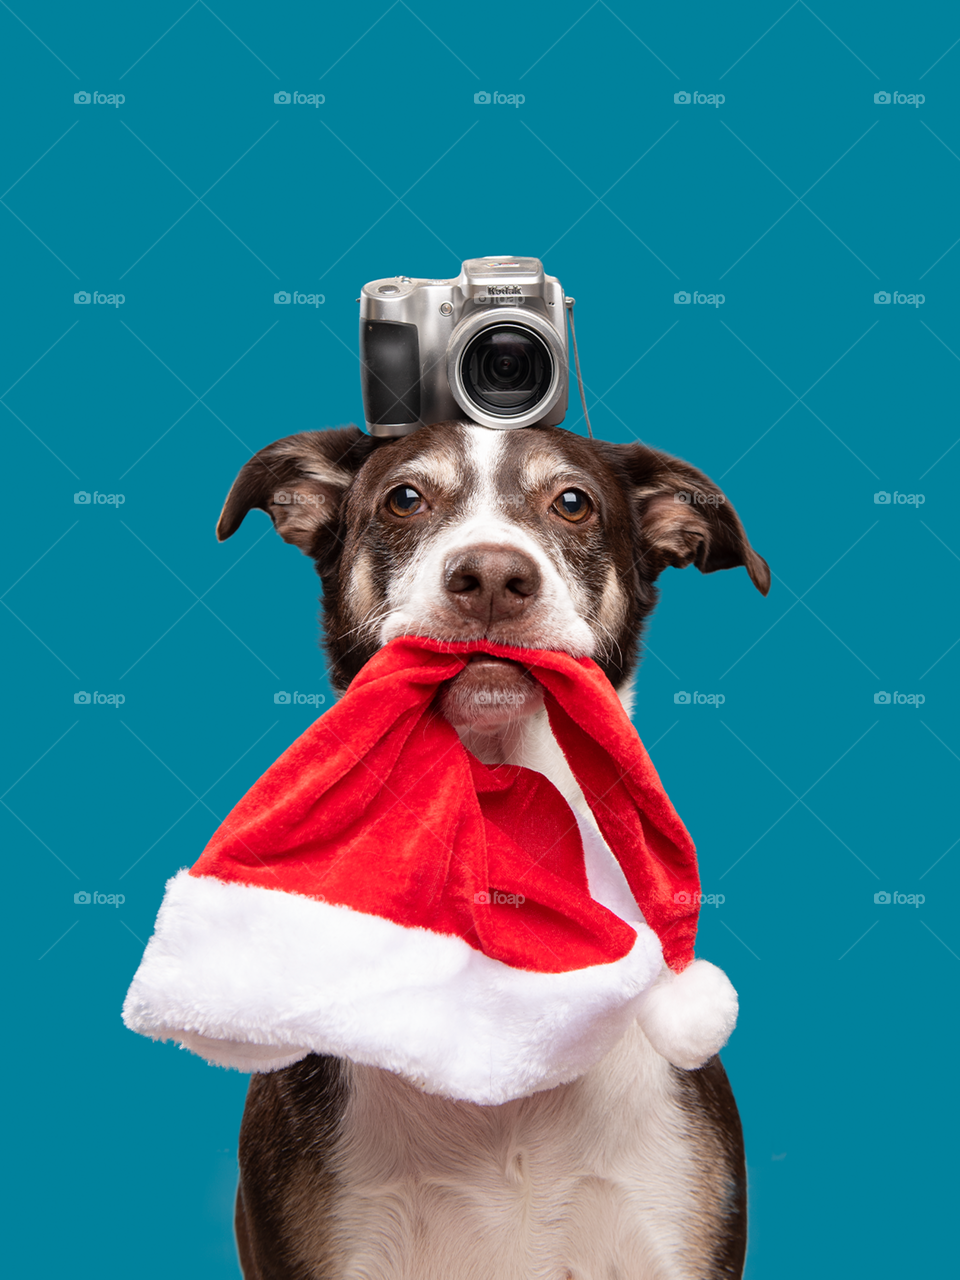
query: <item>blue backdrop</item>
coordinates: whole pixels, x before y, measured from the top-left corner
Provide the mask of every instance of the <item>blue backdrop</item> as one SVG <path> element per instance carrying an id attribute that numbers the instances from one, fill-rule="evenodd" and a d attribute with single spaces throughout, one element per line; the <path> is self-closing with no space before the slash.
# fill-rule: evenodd
<path id="1" fill-rule="evenodd" d="M 3 3 L 3 413 L 6 484 L 2 626 L 8 675 L 2 822 L 7 871 L 8 1132 L 19 1137 L 11 1252 L 22 1275 L 236 1277 L 231 1215 L 245 1079 L 126 1032 L 118 1014 L 169 875 L 194 860 L 222 816 L 314 715 L 309 706 L 277 705 L 275 692 L 328 693 L 317 643 L 317 583 L 309 563 L 255 515 L 222 547 L 212 533 L 224 495 L 248 455 L 276 437 L 360 417 L 355 300 L 364 280 L 387 275 L 454 276 L 463 257 L 506 252 L 540 255 L 578 301 L 579 338 L 595 433 L 615 441 L 640 438 L 692 461 L 723 486 L 775 576 L 765 601 L 743 573 L 667 573 L 638 684 L 637 725 L 699 846 L 705 892 L 724 900 L 704 910 L 698 951 L 726 968 L 742 994 L 742 1021 L 724 1057 L 745 1122 L 751 1194 L 750 1277 L 915 1276 L 951 1259 L 956 1108 L 950 1103 L 960 939 L 956 920 L 960 535 L 956 526 L 960 133 L 957 6 L 821 3 L 511 5 L 506 12 L 417 0 L 329 6 L 235 0 L 84 4 Z M 275 303 L 278 291 L 323 295 L 319 305 Z"/>

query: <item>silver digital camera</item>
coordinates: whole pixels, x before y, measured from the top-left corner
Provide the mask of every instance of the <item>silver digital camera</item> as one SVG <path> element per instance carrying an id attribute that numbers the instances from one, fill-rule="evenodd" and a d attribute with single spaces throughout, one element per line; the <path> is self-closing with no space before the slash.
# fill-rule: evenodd
<path id="1" fill-rule="evenodd" d="M 568 355 L 564 293 L 557 278 L 545 275 L 539 259 L 501 256 L 465 260 L 458 278 L 448 280 L 399 278 L 374 280 L 363 287 L 361 299 L 360 346 L 362 389 L 367 433 L 377 436 L 402 436 L 430 424 L 462 417 L 489 428 L 512 429 L 535 425 L 558 425 L 566 414 L 568 399 Z"/>

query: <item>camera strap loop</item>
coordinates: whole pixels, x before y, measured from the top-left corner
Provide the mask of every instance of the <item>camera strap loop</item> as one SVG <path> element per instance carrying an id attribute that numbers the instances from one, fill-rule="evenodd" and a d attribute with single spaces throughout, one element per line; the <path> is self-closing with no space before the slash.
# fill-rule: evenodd
<path id="1" fill-rule="evenodd" d="M 574 320 L 574 313 L 575 299 L 571 297 L 565 297 L 564 302 L 569 314 L 569 318 L 576 373 L 585 422 L 587 427 L 589 438 L 594 439 L 585 400 L 584 388 L 580 368 Z"/>

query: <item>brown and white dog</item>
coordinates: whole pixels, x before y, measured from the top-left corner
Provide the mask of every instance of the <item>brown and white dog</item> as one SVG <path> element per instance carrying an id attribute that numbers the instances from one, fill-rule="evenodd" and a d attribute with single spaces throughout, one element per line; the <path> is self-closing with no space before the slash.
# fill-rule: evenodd
<path id="1" fill-rule="evenodd" d="M 483 1106 L 430 1095 L 388 1071 L 312 1054 L 289 1068 L 252 1076 L 241 1133 L 236 1232 L 246 1280 L 705 1280 L 741 1276 L 746 1242 L 746 1184 L 740 1121 L 719 1057 L 690 1072 L 669 1065 L 635 1023 L 613 1050 L 578 1080 L 500 1105 Z M 396 635 L 419 634 L 444 639 L 478 639 L 591 656 L 628 703 L 642 625 L 657 601 L 656 578 L 665 567 L 695 564 L 703 573 L 743 565 L 762 594 L 769 590 L 769 569 L 751 547 L 732 507 L 711 480 L 689 465 L 645 446 L 588 441 L 556 427 L 497 432 L 464 422 L 446 422 L 397 440 L 374 440 L 354 428 L 294 435 L 264 448 L 242 469 L 227 498 L 217 531 L 221 541 L 234 533 L 251 507 L 267 511 L 281 536 L 313 559 L 323 584 L 325 640 L 335 686 L 342 689 L 378 649 Z M 442 692 L 440 707 L 470 750 L 487 763 L 520 763 L 545 774 L 581 816 L 590 813 L 550 730 L 536 687 L 518 665 L 486 658 L 474 662 Z"/>

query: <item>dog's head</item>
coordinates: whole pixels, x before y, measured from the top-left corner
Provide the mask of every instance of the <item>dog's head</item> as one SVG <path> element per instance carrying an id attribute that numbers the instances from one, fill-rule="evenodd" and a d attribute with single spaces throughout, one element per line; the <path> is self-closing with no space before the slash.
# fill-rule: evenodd
<path id="1" fill-rule="evenodd" d="M 663 568 L 694 565 L 704 573 L 743 565 L 762 594 L 769 590 L 769 568 L 751 547 L 736 513 L 717 486 L 693 466 L 643 445 L 591 441 L 554 427 L 498 432 L 463 422 L 446 422 L 396 440 L 375 440 L 354 428 L 297 434 L 268 445 L 243 467 L 228 496 L 216 531 L 221 541 L 233 534 L 253 506 L 268 512 L 280 536 L 313 559 L 323 583 L 326 639 L 334 683 L 342 687 L 381 646 L 397 635 L 419 634 L 441 639 L 484 639 L 501 644 L 560 650 L 594 659 L 617 687 L 632 673 L 642 624 L 657 602 L 656 580 Z M 504 664 L 479 661 L 460 678 L 463 695 L 487 692 L 478 705 L 511 714 L 525 699 L 510 697 L 511 677 Z"/>

